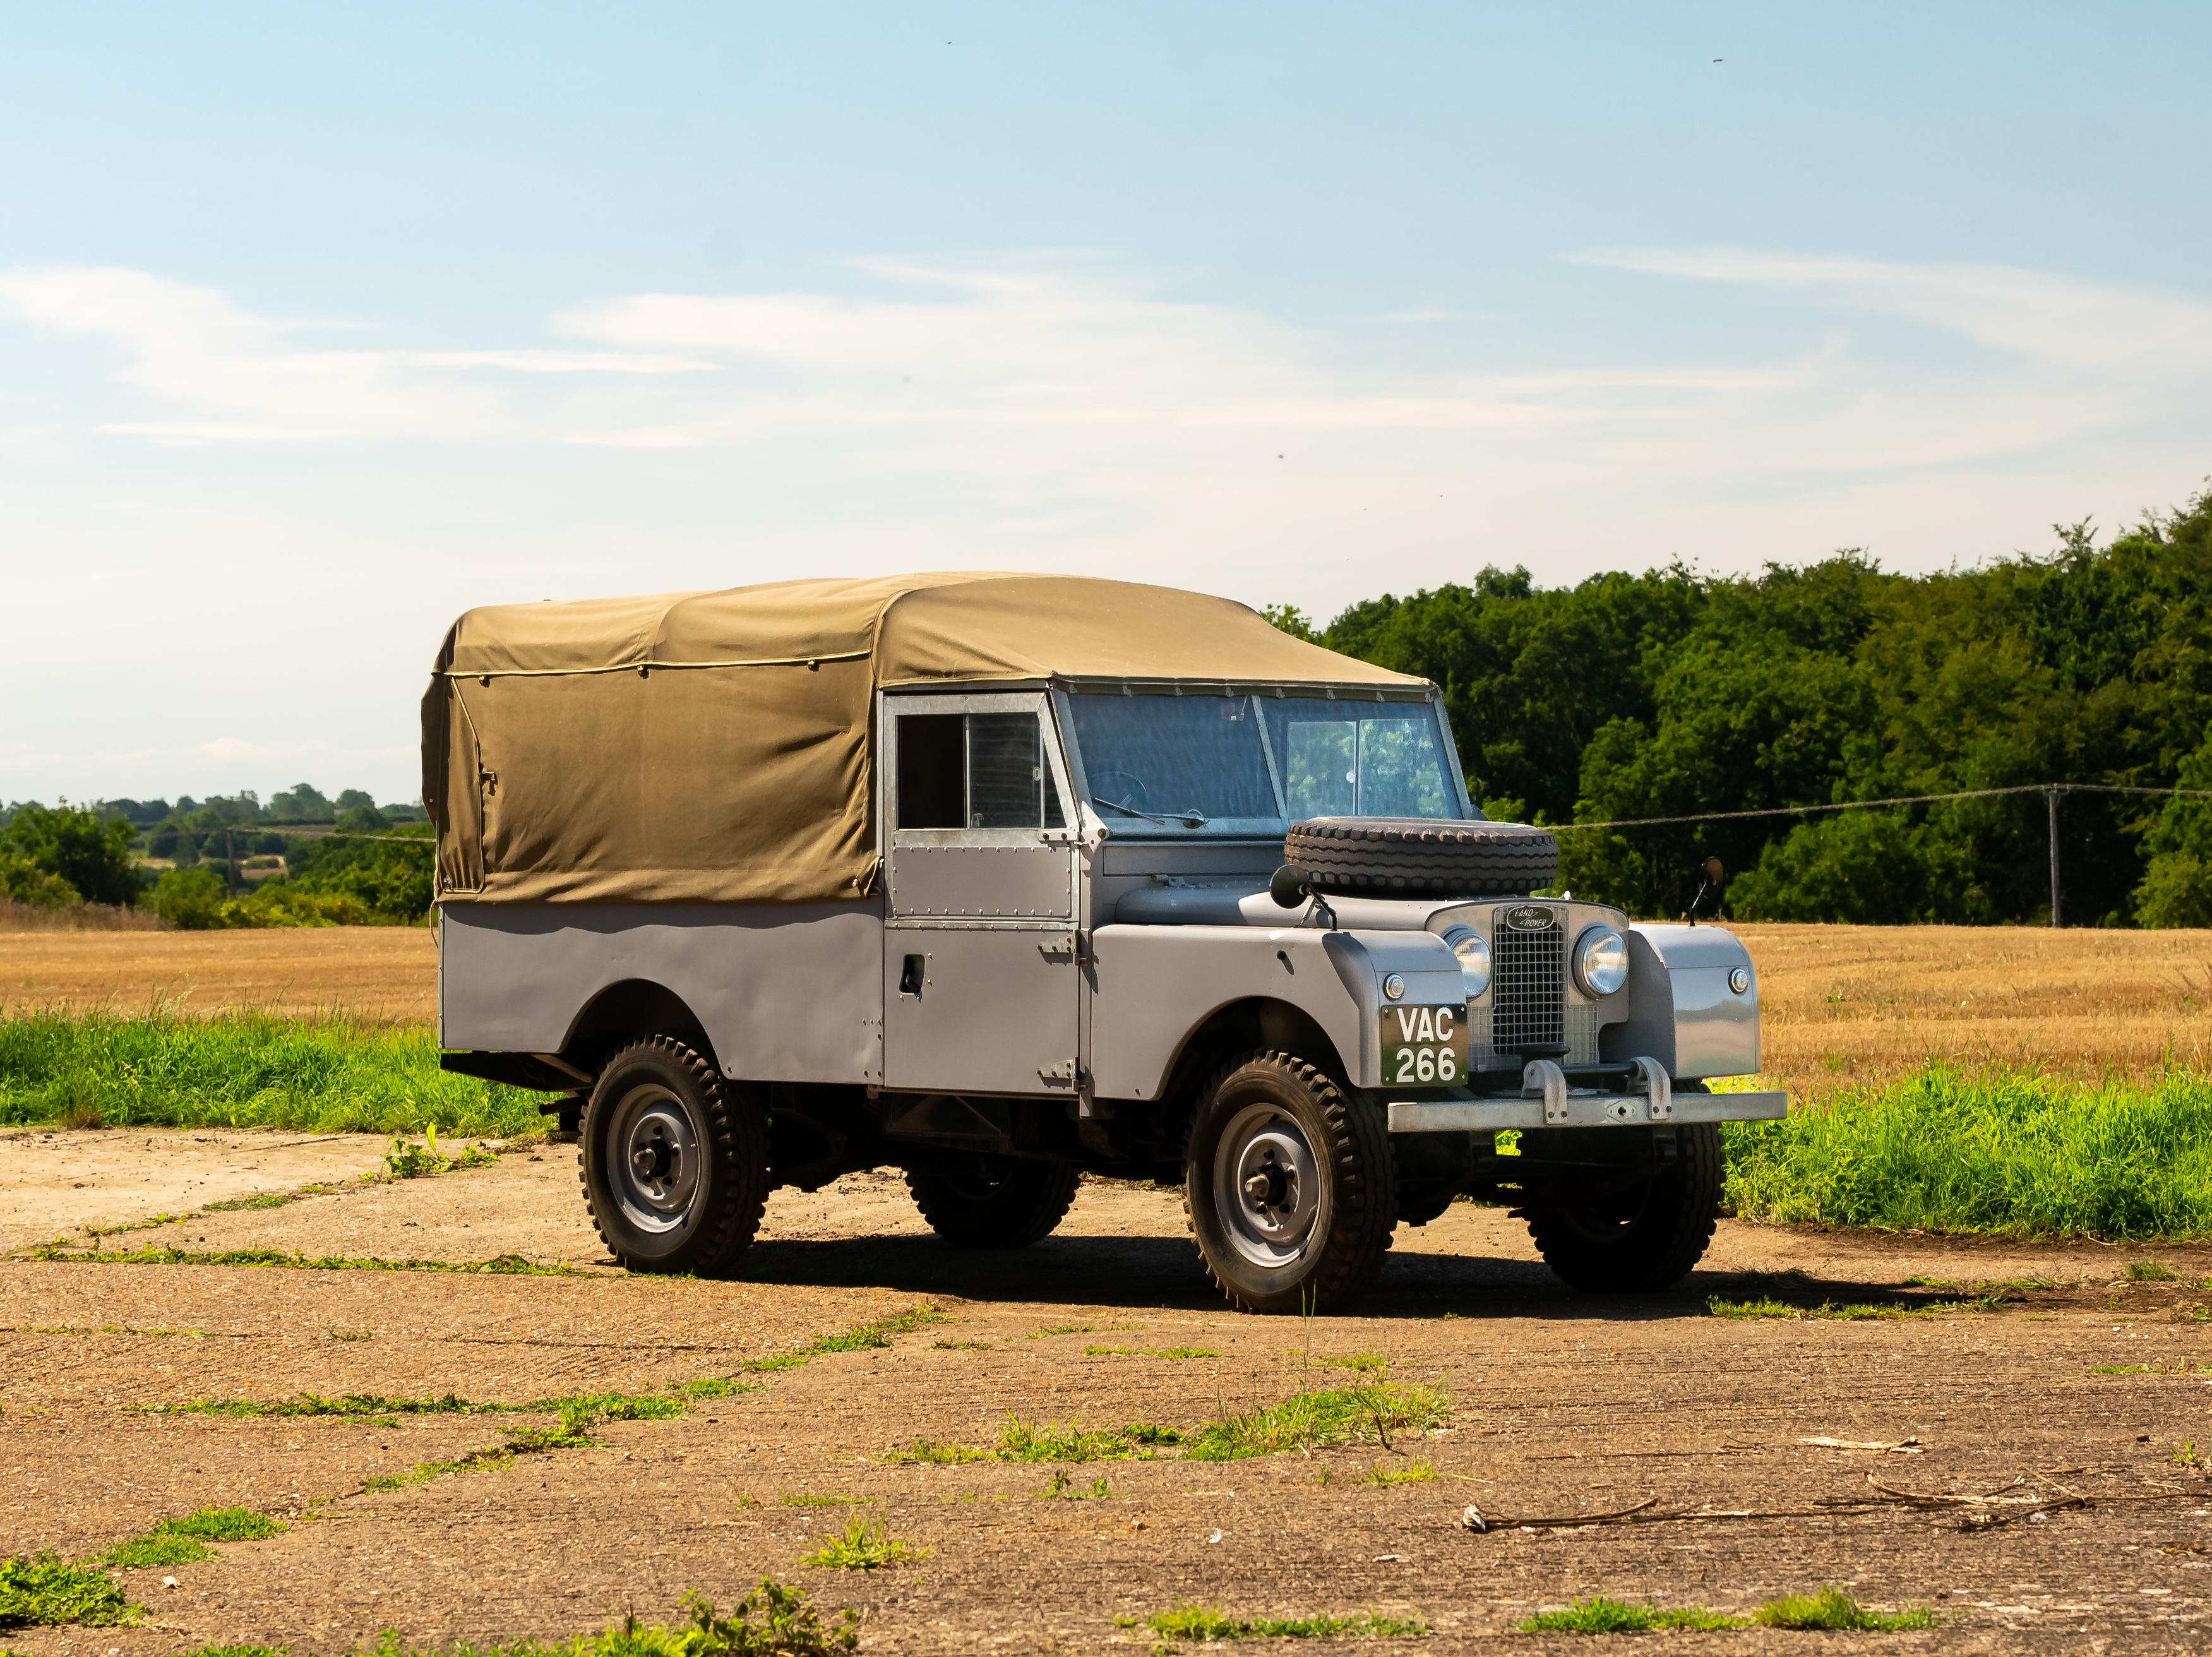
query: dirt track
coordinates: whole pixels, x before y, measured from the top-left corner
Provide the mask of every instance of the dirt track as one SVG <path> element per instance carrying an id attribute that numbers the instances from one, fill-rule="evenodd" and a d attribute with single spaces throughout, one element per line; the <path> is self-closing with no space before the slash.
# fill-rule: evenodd
<path id="1" fill-rule="evenodd" d="M 1436 1632 L 1407 1649 L 1473 1650 L 1533 1610 L 1594 1592 L 1742 1611 L 1774 1594 L 1836 1581 L 1870 1604 L 1945 1606 L 1958 1620 L 1932 1635 L 1826 1636 L 1771 1632 L 1644 1636 L 1708 1650 L 2202 1648 L 2212 1486 L 2169 1458 L 2182 1440 L 2212 1444 L 2207 1375 L 2091 1374 L 2097 1366 L 2212 1359 L 2196 1307 L 2212 1255 L 2169 1253 L 2184 1281 L 2114 1289 L 2126 1257 L 2097 1247 L 2039 1249 L 1729 1225 L 1686 1290 L 1652 1302 L 1582 1299 L 1557 1288 L 1503 1212 L 1462 1205 L 1399 1245 L 1359 1315 L 1299 1322 L 1230 1314 L 1195 1268 L 1175 1198 L 1143 1188 L 1089 1184 L 1060 1235 L 1013 1257 L 960 1254 L 927 1236 L 895 1180 L 860 1175 L 811 1197 L 784 1192 L 737 1281 L 648 1280 L 605 1270 L 577 1199 L 572 1151 L 512 1152 L 497 1167 L 233 1212 L 108 1240 L 204 1250 L 266 1244 L 307 1253 L 470 1261 L 511 1253 L 580 1265 L 570 1277 L 9 1261 L 0 1275 L 0 1551 L 94 1552 L 175 1513 L 238 1503 L 295 1518 L 284 1536 L 222 1547 L 221 1561 L 127 1574 L 149 1616 L 138 1629 L 12 1630 L 4 1643 L 24 1653 L 161 1654 L 238 1641 L 349 1652 L 388 1625 L 417 1642 L 588 1631 L 629 1611 L 666 1622 L 691 1588 L 730 1604 L 764 1572 L 866 1611 L 868 1648 L 897 1652 L 1088 1650 L 1135 1638 L 1111 1621 L 1192 1599 L 1256 1616 L 1377 1610 L 1422 1617 Z M 1118 1460 L 1067 1467 L 1075 1492 L 1104 1477 L 1105 1500 L 1046 1500 L 1048 1466 L 908 1466 L 883 1459 L 917 1436 L 989 1445 L 1007 1417 L 1185 1427 L 1349 1378 L 1327 1362 L 1365 1350 L 1451 1396 L 1451 1429 L 1424 1441 L 1219 1463 Z M 556 1393 L 665 1387 L 926 1303 L 946 1316 L 878 1350 L 829 1353 L 671 1419 L 603 1423 L 592 1448 L 552 1450 L 396 1490 L 361 1492 L 363 1479 L 462 1454 L 549 1418 L 431 1413 L 377 1420 L 156 1415 L 146 1406 L 195 1399 L 365 1393 L 520 1402 Z M 1722 1320 L 1705 1298 L 1773 1294 L 1798 1303 L 1929 1297 L 1906 1278 L 2077 1280 L 1988 1311 L 1865 1322 Z M 1984 1492 L 2040 1471 L 2094 1502 L 1980 1534 L 1950 1515 L 1893 1506 L 1829 1515 L 1823 1499 L 1865 1497 L 1869 1472 L 1898 1490 Z M 805 1568 L 799 1558 L 849 1511 L 786 1497 L 873 1498 L 927 1560 L 868 1574 Z M 1471 1534 L 1458 1521 L 1468 1502 L 1506 1518 L 1615 1511 L 1652 1496 L 1662 1511 L 1706 1507 L 1785 1515 Z M 1441 1477 L 1385 1489 L 1350 1480 L 1419 1458 Z M 1814 1448 L 1812 1437 L 1922 1442 L 1919 1455 Z M 1516 1649 L 1587 1649 L 1573 1636 L 1515 1636 Z"/>

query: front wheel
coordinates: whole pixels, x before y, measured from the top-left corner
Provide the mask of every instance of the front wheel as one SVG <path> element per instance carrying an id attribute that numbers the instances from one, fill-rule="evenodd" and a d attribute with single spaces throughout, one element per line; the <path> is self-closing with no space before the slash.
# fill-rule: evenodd
<path id="1" fill-rule="evenodd" d="M 1014 1248 L 1028 1246 L 1051 1234 L 1072 1206 L 1081 1174 L 1075 1164 L 978 1154 L 906 1174 L 906 1182 L 924 1218 L 941 1238 L 957 1246 L 978 1248 Z"/>
<path id="2" fill-rule="evenodd" d="M 617 1053 L 601 1071 L 580 1123 L 580 1176 L 598 1232 L 617 1260 L 630 1271 L 667 1273 L 708 1272 L 733 1260 L 751 1241 L 760 1221 L 769 1185 L 767 1123 L 764 1112 L 742 1087 L 725 1082 L 705 1057 L 673 1038 L 657 1036 L 633 1043 Z"/>
<path id="3" fill-rule="evenodd" d="M 1212 1079 L 1198 1104 L 1186 1158 L 1186 1200 L 1192 1229 L 1209 1274 L 1229 1300 L 1242 1309 L 1257 1312 L 1333 1312 L 1343 1308 L 1374 1278 L 1389 1246 L 1395 1217 L 1392 1154 L 1384 1119 L 1371 1102 L 1347 1095 L 1322 1071 L 1292 1054 L 1262 1050 L 1233 1062 Z"/>
<path id="4" fill-rule="evenodd" d="M 1723 1184 L 1723 1157 L 1717 1124 L 1693 1124 L 1675 1127 L 1676 1159 L 1656 1174 L 1621 1190 L 1595 1194 L 1556 1196 L 1529 1204 L 1527 1211 L 1533 1240 L 1554 1274 L 1573 1288 L 1592 1292 L 1651 1292 L 1668 1288 L 1686 1276 L 1708 1247 L 1714 1232 Z"/>

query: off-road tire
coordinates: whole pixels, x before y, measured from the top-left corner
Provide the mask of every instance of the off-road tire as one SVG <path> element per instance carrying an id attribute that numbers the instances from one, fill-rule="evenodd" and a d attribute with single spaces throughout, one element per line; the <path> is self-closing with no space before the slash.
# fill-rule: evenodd
<path id="1" fill-rule="evenodd" d="M 1724 1165 L 1717 1125 L 1692 1124 L 1676 1126 L 1677 1159 L 1669 1168 L 1625 1191 L 1589 1197 L 1555 1199 L 1528 1205 L 1528 1223 L 1535 1245 L 1555 1275 L 1577 1290 L 1601 1293 L 1649 1293 L 1671 1287 L 1688 1274 L 1710 1245 L 1717 1217 Z"/>
<path id="2" fill-rule="evenodd" d="M 726 1266 L 740 1255 L 756 1235 L 770 1186 L 766 1114 L 749 1088 L 724 1080 L 708 1059 L 678 1039 L 659 1035 L 636 1041 L 617 1053 L 601 1069 L 580 1122 L 579 1175 L 597 1233 L 618 1263 L 634 1272 L 705 1273 Z M 646 1229 L 625 1213 L 609 1142 L 629 1102 L 647 1098 L 683 1114 L 696 1136 L 696 1171 L 691 1195 L 674 1222 L 664 1229 Z"/>
<path id="3" fill-rule="evenodd" d="M 1437 1218 L 1448 1211 L 1458 1191 L 1458 1181 L 1449 1180 L 1411 1181 L 1401 1178 L 1398 1182 L 1395 1217 L 1398 1224 L 1420 1227 Z"/>
<path id="4" fill-rule="evenodd" d="M 984 1249 L 1011 1249 L 1030 1246 L 1052 1233 L 1071 1207 L 1079 1182 L 1080 1168 L 1073 1163 L 994 1156 L 980 1156 L 905 1174 L 906 1184 L 925 1220 L 942 1239 L 957 1247 Z"/>
<path id="5" fill-rule="evenodd" d="M 1284 854 L 1315 891 L 1332 895 L 1462 897 L 1525 894 L 1555 884 L 1558 871 L 1557 841 L 1549 830 L 1519 824 L 1382 817 L 1320 817 L 1291 825 Z"/>
<path id="6" fill-rule="evenodd" d="M 1261 1313 L 1336 1312 L 1348 1305 L 1376 1275 L 1389 1247 L 1395 1219 L 1393 1154 L 1382 1112 L 1372 1101 L 1346 1092 L 1320 1068 L 1293 1053 L 1260 1049 L 1230 1062 L 1206 1085 L 1194 1114 L 1184 1159 L 1187 1218 L 1209 1276 L 1229 1301 L 1242 1310 Z M 1226 1131 L 1263 1108 L 1294 1127 L 1309 1151 L 1315 1176 L 1315 1211 L 1296 1253 L 1274 1267 L 1258 1263 L 1240 1250 L 1218 1198 L 1217 1161 Z"/>

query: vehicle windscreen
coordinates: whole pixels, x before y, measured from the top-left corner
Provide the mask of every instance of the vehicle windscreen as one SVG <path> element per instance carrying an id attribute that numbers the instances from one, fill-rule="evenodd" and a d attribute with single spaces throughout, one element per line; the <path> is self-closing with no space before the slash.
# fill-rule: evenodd
<path id="1" fill-rule="evenodd" d="M 1069 700 L 1090 797 L 1105 821 L 1133 830 L 1152 823 L 1170 828 L 1279 833 L 1284 823 L 1316 816 L 1362 814 L 1455 817 L 1460 815 L 1433 713 L 1425 703 L 1364 703 L 1262 696 L 1076 695 Z"/>
<path id="2" fill-rule="evenodd" d="M 1107 820 L 1136 823 L 1149 820 L 1192 826 L 1227 819 L 1271 821 L 1279 815 L 1252 698 L 1246 697 L 1082 695 L 1072 698 L 1075 727 L 1091 795 Z"/>
<path id="3" fill-rule="evenodd" d="M 1260 698 L 1284 787 L 1288 821 L 1318 816 L 1353 816 L 1456 818 L 1460 812 L 1433 713 L 1425 702 L 1355 703 L 1344 701 Z"/>

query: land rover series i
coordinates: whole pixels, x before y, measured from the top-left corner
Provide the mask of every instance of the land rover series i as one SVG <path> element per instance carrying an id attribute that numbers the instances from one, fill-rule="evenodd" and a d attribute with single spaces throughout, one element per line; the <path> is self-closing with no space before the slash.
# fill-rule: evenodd
<path id="1" fill-rule="evenodd" d="M 752 1239 L 769 1191 L 883 1165 L 901 1168 L 926 1221 L 950 1243 L 983 1249 L 1035 1242 L 1067 1213 L 1083 1172 L 1180 1183 L 1199 1254 L 1226 1297 L 1252 1311 L 1340 1308 L 1375 1277 L 1397 1224 L 1425 1224 L 1462 1193 L 1515 1205 L 1555 1272 L 1590 1291 L 1650 1290 L 1681 1278 L 1710 1241 L 1723 1174 L 1718 1122 L 1782 1115 L 1782 1094 L 1706 1089 L 1759 1067 L 1757 974 L 1740 942 L 1717 926 L 1633 925 L 1620 910 L 1558 895 L 1552 834 L 1484 819 L 1469 798 L 1437 687 L 1290 637 L 1243 605 L 1184 592 L 1099 580 L 1011 574 L 792 581 L 730 591 L 472 610 L 448 632 L 423 703 L 424 801 L 437 827 L 441 1040 L 448 1069 L 540 1089 L 578 1147 L 584 1199 L 610 1252 L 631 1270 L 707 1272 L 730 1263 Z"/>

